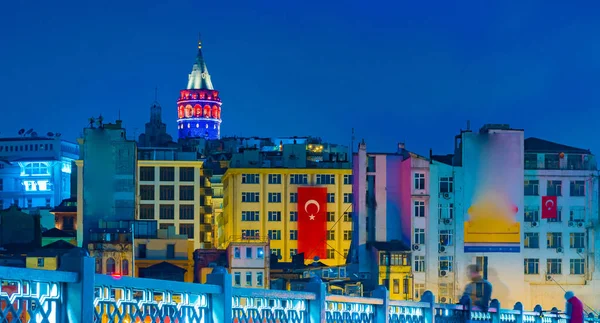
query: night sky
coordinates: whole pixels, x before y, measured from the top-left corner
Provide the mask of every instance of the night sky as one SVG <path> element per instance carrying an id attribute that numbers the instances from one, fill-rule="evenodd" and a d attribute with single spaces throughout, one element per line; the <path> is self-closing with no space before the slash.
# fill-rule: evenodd
<path id="1" fill-rule="evenodd" d="M 526 129 L 525 137 L 534 136 L 600 152 L 597 139 L 600 113 L 600 35 L 599 3 L 560 1 L 358 1 L 350 0 L 328 1 L 157 1 L 128 0 L 114 1 L 37 1 L 14 0 L 0 3 L 0 136 L 13 136 L 21 128 L 35 128 L 38 133 L 59 132 L 70 141 L 79 136 L 89 117 L 102 114 L 107 122 L 116 119 L 119 111 L 130 136 L 142 132 L 158 86 L 158 97 L 169 132 L 175 136 L 178 91 L 186 86 L 196 52 L 197 32 L 202 32 L 204 54 L 213 83 L 223 99 L 222 134 L 244 136 L 321 136 L 327 141 L 349 144 L 354 126 L 357 139 L 366 139 L 369 150 L 394 151 L 397 142 L 405 141 L 407 149 L 423 154 L 452 152 L 453 137 L 470 119 L 473 129 L 485 123 L 510 123 L 513 127 Z"/>

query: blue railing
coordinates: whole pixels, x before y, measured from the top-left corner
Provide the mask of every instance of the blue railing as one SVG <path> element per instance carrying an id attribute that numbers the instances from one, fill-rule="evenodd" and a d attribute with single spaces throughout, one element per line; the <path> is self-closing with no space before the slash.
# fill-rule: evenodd
<path id="1" fill-rule="evenodd" d="M 232 287 L 231 276 L 222 268 L 217 268 L 207 277 L 207 284 L 197 284 L 128 277 L 116 278 L 94 273 L 94 261 L 91 257 L 70 255 L 68 271 L 52 271 L 6 267 L 0 267 L 0 280 L 2 287 L 0 294 L 0 322 L 72 323 L 153 322 L 224 323 L 272 322 L 291 323 L 343 322 L 348 323 L 460 323 L 464 322 L 503 323 L 567 323 L 567 317 L 556 310 L 545 312 L 539 305 L 532 311 L 524 311 L 519 302 L 511 309 L 502 309 L 497 301 L 493 301 L 488 311 L 482 311 L 474 307 L 446 304 L 436 304 L 432 293 L 426 292 L 420 302 L 390 300 L 388 291 L 381 287 L 373 293 L 372 298 L 331 295 L 326 294 L 326 285 L 317 277 L 306 283 L 304 292 L 238 288 Z M 585 321 L 589 323 L 600 323 L 598 319 L 590 315 Z"/>

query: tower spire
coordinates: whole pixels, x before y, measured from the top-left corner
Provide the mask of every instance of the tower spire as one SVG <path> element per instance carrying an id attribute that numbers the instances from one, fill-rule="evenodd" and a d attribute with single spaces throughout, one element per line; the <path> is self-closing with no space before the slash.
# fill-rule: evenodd
<path id="1" fill-rule="evenodd" d="M 193 66 L 192 71 L 189 75 L 188 84 L 187 89 L 201 89 L 214 90 L 211 79 L 210 75 L 206 66 L 202 51 L 202 42 L 200 32 L 198 38 L 198 51 L 195 62 Z"/>

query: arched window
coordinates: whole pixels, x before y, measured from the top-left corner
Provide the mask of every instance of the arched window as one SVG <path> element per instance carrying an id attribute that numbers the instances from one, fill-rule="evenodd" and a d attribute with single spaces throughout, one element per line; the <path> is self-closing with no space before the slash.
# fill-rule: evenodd
<path id="1" fill-rule="evenodd" d="M 124 276 L 128 276 L 129 274 L 129 261 L 125 259 L 123 261 L 122 259 L 122 264 L 121 275 Z"/>
<path id="2" fill-rule="evenodd" d="M 116 270 L 115 260 L 112 258 L 108 258 L 106 262 L 106 273 L 109 274 L 114 274 Z"/>
<path id="3" fill-rule="evenodd" d="M 22 169 L 22 175 L 33 176 L 39 176 L 50 175 L 49 171 L 48 164 L 44 162 L 32 162 L 30 163 L 26 163 Z"/>
<path id="4" fill-rule="evenodd" d="M 96 273 L 101 274 L 102 274 L 103 265 L 101 257 L 97 257 L 95 260 L 96 268 Z"/>

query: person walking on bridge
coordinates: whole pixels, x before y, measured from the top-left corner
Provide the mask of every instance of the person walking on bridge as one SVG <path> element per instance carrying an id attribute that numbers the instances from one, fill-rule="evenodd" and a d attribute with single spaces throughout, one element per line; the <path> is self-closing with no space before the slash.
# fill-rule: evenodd
<path id="1" fill-rule="evenodd" d="M 480 308 L 484 311 L 488 310 L 491 299 L 492 291 L 492 284 L 481 276 L 481 270 L 479 266 L 475 265 L 469 265 L 467 268 L 467 274 L 471 281 L 466 287 L 462 297 L 468 296 L 471 300 L 471 304 L 476 306 Z"/>
<path id="2" fill-rule="evenodd" d="M 568 323 L 584 323 L 584 310 L 583 303 L 576 297 L 572 291 L 567 291 L 564 296 L 567 301 L 566 306 L 566 314 L 569 316 Z"/>

